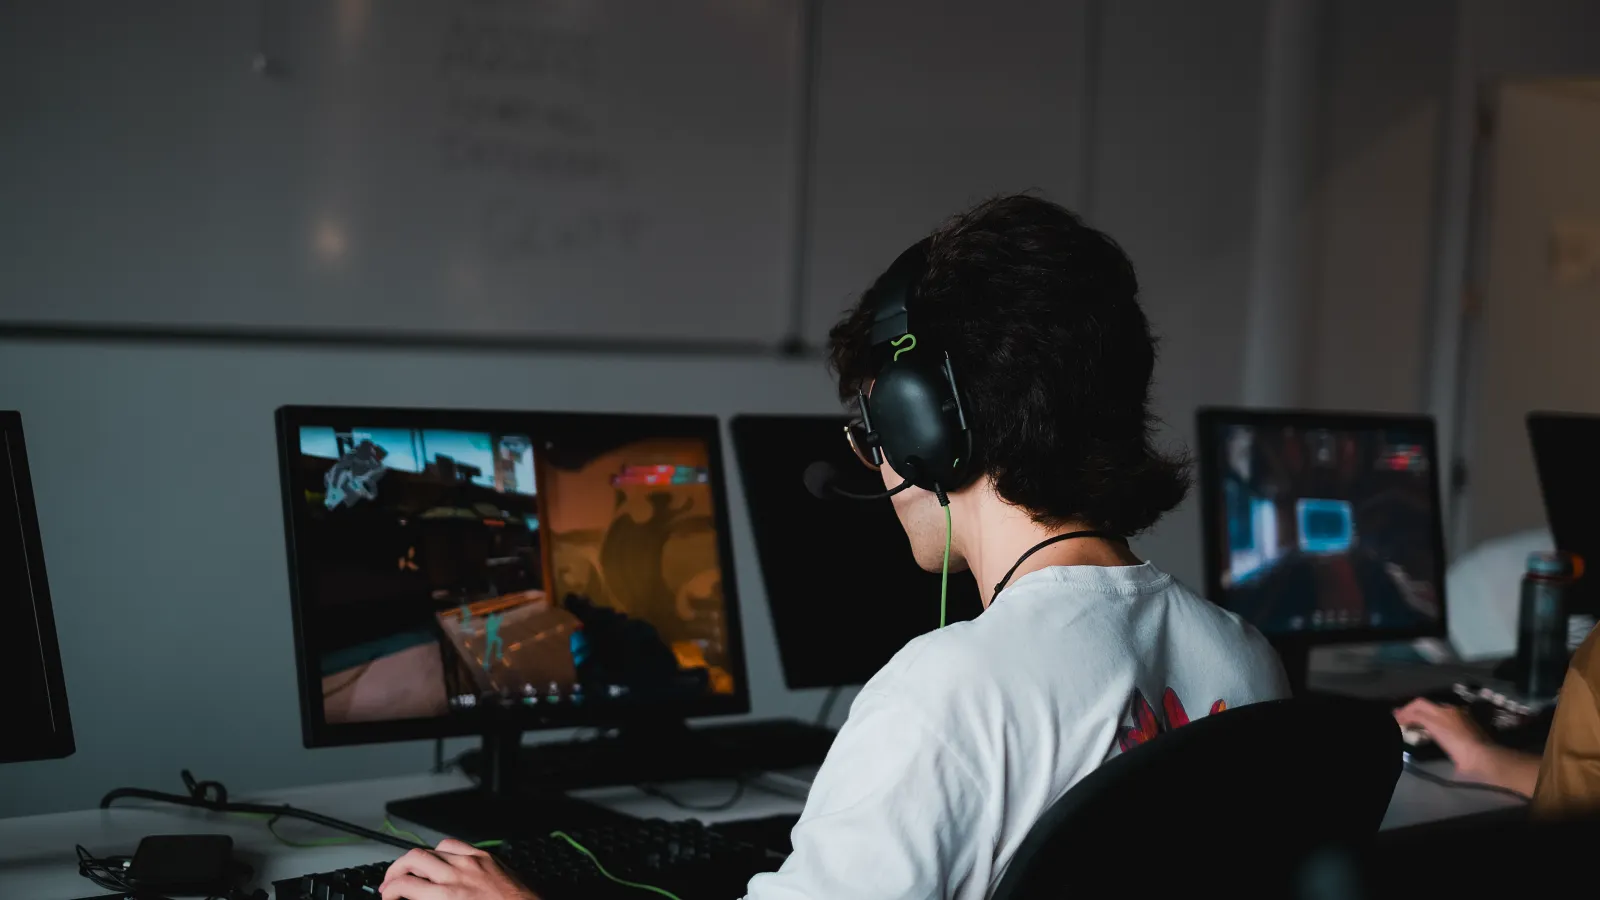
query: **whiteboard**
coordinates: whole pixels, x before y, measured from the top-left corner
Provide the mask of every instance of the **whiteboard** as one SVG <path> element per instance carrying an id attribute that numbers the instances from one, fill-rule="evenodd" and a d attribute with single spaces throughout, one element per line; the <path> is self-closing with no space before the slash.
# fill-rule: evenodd
<path id="1" fill-rule="evenodd" d="M 555 0 L 167 2 L 158 6 L 55 1 L 8 5 L 0 18 L 0 240 L 8 251 L 0 275 L 0 322 L 512 336 L 778 341 L 791 303 L 801 0 Z"/>

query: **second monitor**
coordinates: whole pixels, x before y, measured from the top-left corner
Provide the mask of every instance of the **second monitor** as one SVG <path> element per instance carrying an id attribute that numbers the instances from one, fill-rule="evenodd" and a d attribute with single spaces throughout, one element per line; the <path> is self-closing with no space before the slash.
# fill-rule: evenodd
<path id="1" fill-rule="evenodd" d="M 1280 648 L 1293 681 L 1303 678 L 1303 653 L 1310 644 L 1442 636 L 1445 630 L 1444 551 L 1435 433 L 1431 418 L 1413 417 L 1215 409 L 1200 412 L 1198 433 L 1206 584 L 1208 598 L 1252 623 Z"/>
<path id="2" fill-rule="evenodd" d="M 938 627 L 940 575 L 919 569 L 890 501 L 818 500 L 803 484 L 803 473 L 812 462 L 828 462 L 858 491 L 882 490 L 879 472 L 866 470 L 851 450 L 844 436 L 845 417 L 743 415 L 733 418 L 731 428 L 786 683 L 790 689 L 859 685 L 866 681 L 912 638 Z M 974 618 L 983 608 L 971 573 L 951 572 L 949 587 L 949 621 Z"/>

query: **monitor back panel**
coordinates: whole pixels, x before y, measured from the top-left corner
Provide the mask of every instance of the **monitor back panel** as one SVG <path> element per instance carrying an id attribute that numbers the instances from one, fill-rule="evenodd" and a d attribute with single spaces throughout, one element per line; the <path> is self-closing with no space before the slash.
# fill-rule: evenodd
<path id="1" fill-rule="evenodd" d="M 0 630 L 0 673 L 6 686 L 7 705 L 4 724 L 0 726 L 0 762 L 52 759 L 71 755 L 75 749 L 37 515 L 20 414 L 0 410 L 0 611 L 4 617 Z"/>
<path id="2" fill-rule="evenodd" d="M 848 487 L 862 491 L 882 490 L 882 476 L 860 464 L 845 442 L 843 417 L 741 415 L 732 420 L 733 439 L 787 685 L 792 689 L 863 684 L 911 639 L 939 626 L 940 574 L 919 569 L 890 501 L 818 500 L 803 484 L 803 472 L 813 461 L 833 464 Z M 972 619 L 982 610 L 977 586 L 969 572 L 951 572 L 948 602 L 950 622 Z"/>

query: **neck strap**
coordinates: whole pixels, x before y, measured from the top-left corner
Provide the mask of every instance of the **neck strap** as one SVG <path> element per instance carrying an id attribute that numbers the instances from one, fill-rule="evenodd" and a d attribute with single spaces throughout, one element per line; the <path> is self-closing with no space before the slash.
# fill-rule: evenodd
<path id="1" fill-rule="evenodd" d="M 1126 544 L 1125 539 L 1117 535 L 1095 530 L 1084 530 L 1055 535 L 1037 543 L 1022 554 L 995 587 L 991 601 L 1004 589 L 1023 562 L 1040 550 L 1050 545 L 1072 539 L 1087 538 L 1096 538 Z"/>

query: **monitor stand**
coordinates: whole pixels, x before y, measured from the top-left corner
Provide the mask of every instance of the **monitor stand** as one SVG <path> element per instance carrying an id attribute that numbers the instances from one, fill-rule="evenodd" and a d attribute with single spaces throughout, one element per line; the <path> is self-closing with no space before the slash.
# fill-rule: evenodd
<path id="1" fill-rule="evenodd" d="M 479 784 L 465 789 L 387 802 L 387 815 L 468 842 L 514 839 L 546 834 L 553 830 L 631 820 L 626 816 L 590 802 L 572 798 L 559 789 L 520 784 L 517 778 L 517 762 L 522 751 L 520 730 L 508 727 L 495 729 L 483 736 Z"/>

